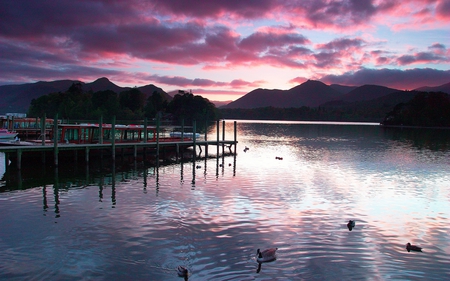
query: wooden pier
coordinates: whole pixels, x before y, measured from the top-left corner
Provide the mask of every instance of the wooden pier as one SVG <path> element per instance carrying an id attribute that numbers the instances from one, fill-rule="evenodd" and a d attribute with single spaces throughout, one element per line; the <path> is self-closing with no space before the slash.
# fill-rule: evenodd
<path id="1" fill-rule="evenodd" d="M 234 140 L 225 140 L 225 121 L 223 121 L 223 128 L 222 139 L 220 139 L 219 128 L 219 122 L 217 122 L 217 140 L 208 140 L 205 133 L 205 140 L 197 140 L 195 136 L 190 140 L 168 141 L 160 141 L 157 137 L 157 141 L 151 142 L 115 143 L 114 141 L 110 143 L 86 144 L 62 144 L 55 141 L 50 144 L 42 142 L 43 144 L 19 146 L 0 146 L 0 152 L 5 153 L 5 166 L 9 166 L 9 161 L 16 164 L 17 169 L 21 169 L 23 161 L 30 158 L 30 156 L 37 156 L 41 158 L 41 163 L 45 164 L 49 154 L 53 156 L 53 164 L 58 167 L 61 154 L 65 154 L 64 157 L 68 161 L 72 161 L 74 157 L 78 157 L 78 151 L 84 151 L 84 158 L 87 164 L 92 156 L 99 154 L 95 152 L 102 152 L 102 155 L 109 154 L 114 162 L 116 157 L 116 152 L 122 152 L 126 151 L 133 154 L 136 159 L 140 153 L 144 154 L 148 151 L 152 151 L 154 155 L 158 158 L 161 150 L 169 149 L 175 152 L 178 157 L 181 151 L 189 147 L 193 147 L 193 156 L 195 159 L 197 145 L 202 152 L 201 146 L 205 148 L 205 156 L 208 156 L 208 146 L 216 146 L 218 156 L 220 147 L 222 147 L 222 153 L 225 153 L 225 146 L 231 153 L 236 153 L 237 140 L 236 121 L 234 123 Z M 40 164 L 33 158 L 33 165 Z M 70 155 L 70 151 L 72 151 L 72 160 L 66 155 Z M 231 151 L 234 146 L 234 152 Z"/>

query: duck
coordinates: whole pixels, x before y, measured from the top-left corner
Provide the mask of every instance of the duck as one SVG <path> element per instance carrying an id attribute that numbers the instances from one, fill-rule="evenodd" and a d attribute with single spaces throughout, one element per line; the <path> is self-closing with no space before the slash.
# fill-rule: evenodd
<path id="1" fill-rule="evenodd" d="M 415 245 L 411 245 L 409 242 L 406 244 L 406 248 L 408 252 L 413 251 L 415 251 L 422 252 L 422 248 Z"/>
<path id="2" fill-rule="evenodd" d="M 182 267 L 181 265 L 177 267 L 177 272 L 179 277 L 184 277 L 185 280 L 188 280 L 188 277 L 189 273 L 187 268 L 183 266 Z"/>
<path id="3" fill-rule="evenodd" d="M 257 249 L 257 254 L 256 258 L 258 263 L 270 262 L 276 260 L 276 251 L 279 249 L 277 248 L 271 248 L 260 251 L 260 249 Z"/>
<path id="4" fill-rule="evenodd" d="M 351 220 L 349 220 L 348 224 L 347 222 L 347 226 L 349 230 L 349 231 L 353 231 L 352 230 L 355 226 L 355 221 Z"/>

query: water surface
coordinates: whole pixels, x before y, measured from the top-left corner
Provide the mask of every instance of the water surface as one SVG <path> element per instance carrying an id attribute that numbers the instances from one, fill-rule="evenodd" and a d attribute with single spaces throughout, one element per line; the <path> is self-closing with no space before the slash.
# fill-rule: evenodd
<path id="1" fill-rule="evenodd" d="M 4 173 L 0 186 L 0 280 L 181 280 L 174 269 L 179 265 L 187 266 L 191 274 L 189 280 L 441 280 L 450 276 L 450 219 L 449 132 L 444 130 L 404 129 L 384 129 L 374 124 L 329 124 L 305 122 L 256 122 L 238 121 L 238 138 L 237 155 L 188 161 L 155 167 L 140 163 L 104 163 L 102 167 L 77 165 L 59 168 L 57 172 L 40 167 L 38 172 L 6 170 L 4 160 L 0 159 L 0 174 Z M 261 271 L 257 274 L 256 248 L 279 247 L 277 261 L 262 264 Z M 424 247 L 423 252 L 407 252 L 404 245 L 408 242 Z M 233 124 L 227 121 L 226 139 L 233 139 Z M 356 227 L 350 232 L 345 225 L 349 219 L 356 220 Z M 216 136 L 215 127 L 210 130 L 211 140 Z"/>

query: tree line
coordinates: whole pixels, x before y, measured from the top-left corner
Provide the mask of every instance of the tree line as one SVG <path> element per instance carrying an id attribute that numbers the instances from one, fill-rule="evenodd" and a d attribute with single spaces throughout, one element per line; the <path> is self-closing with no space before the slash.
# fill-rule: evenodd
<path id="1" fill-rule="evenodd" d="M 404 97 L 410 97 L 409 102 L 392 103 L 396 100 L 375 100 L 356 102 L 346 104 L 342 103 L 329 104 L 325 106 L 315 107 L 284 108 L 268 107 L 249 109 L 220 109 L 223 118 L 232 119 L 265 120 L 315 121 L 336 121 L 359 122 L 374 122 L 386 125 L 421 126 L 434 127 L 450 127 L 450 99 L 448 94 L 440 92 L 407 92 Z"/>
<path id="2" fill-rule="evenodd" d="M 141 120 L 145 118 L 154 119 L 158 113 L 164 118 L 176 122 L 183 120 L 189 124 L 194 120 L 204 123 L 204 121 L 215 121 L 219 119 L 219 112 L 213 103 L 203 97 L 194 95 L 190 92 L 180 91 L 171 100 L 167 100 L 161 93 L 155 91 L 148 97 L 137 88 L 133 88 L 119 93 L 109 90 L 99 91 L 95 92 L 89 91 L 83 91 L 82 83 L 75 83 L 65 92 L 51 93 L 32 100 L 27 113 L 28 117 L 40 117 L 45 115 L 51 117 L 58 115 L 61 119 L 92 120 L 98 120 L 101 116 L 106 120 L 110 119 L 114 116 L 119 120 Z"/>
<path id="3" fill-rule="evenodd" d="M 397 104 L 392 111 L 387 114 L 383 121 L 383 125 L 398 126 L 410 126 L 433 127 L 450 127 L 450 97 L 448 94 L 441 92 L 421 92 L 413 97 L 409 102 Z"/>

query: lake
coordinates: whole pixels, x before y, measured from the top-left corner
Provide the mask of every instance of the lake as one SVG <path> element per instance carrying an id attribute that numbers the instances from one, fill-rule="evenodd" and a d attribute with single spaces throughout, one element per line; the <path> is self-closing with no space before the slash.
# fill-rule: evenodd
<path id="1" fill-rule="evenodd" d="M 184 280 L 177 276 L 176 267 L 182 265 L 189 269 L 189 280 L 442 280 L 450 277 L 450 130 L 383 128 L 376 124 L 350 123 L 256 121 L 237 120 L 237 155 L 202 158 L 194 163 L 187 161 L 154 167 L 146 164 L 123 161 L 67 165 L 56 170 L 37 164 L 34 168 L 17 171 L 11 168 L 6 173 L 4 153 L 0 159 L 0 280 Z M 258 271 L 256 250 L 278 247 L 276 261 L 261 264 Z M 406 251 L 407 242 L 424 248 L 422 252 Z M 226 139 L 233 139 L 233 124 L 227 120 Z M 355 226 L 350 232 L 346 225 L 349 220 L 355 220 Z M 216 133 L 214 125 L 208 132 L 214 140 Z M 216 147 L 210 147 L 209 152 L 215 153 Z"/>

